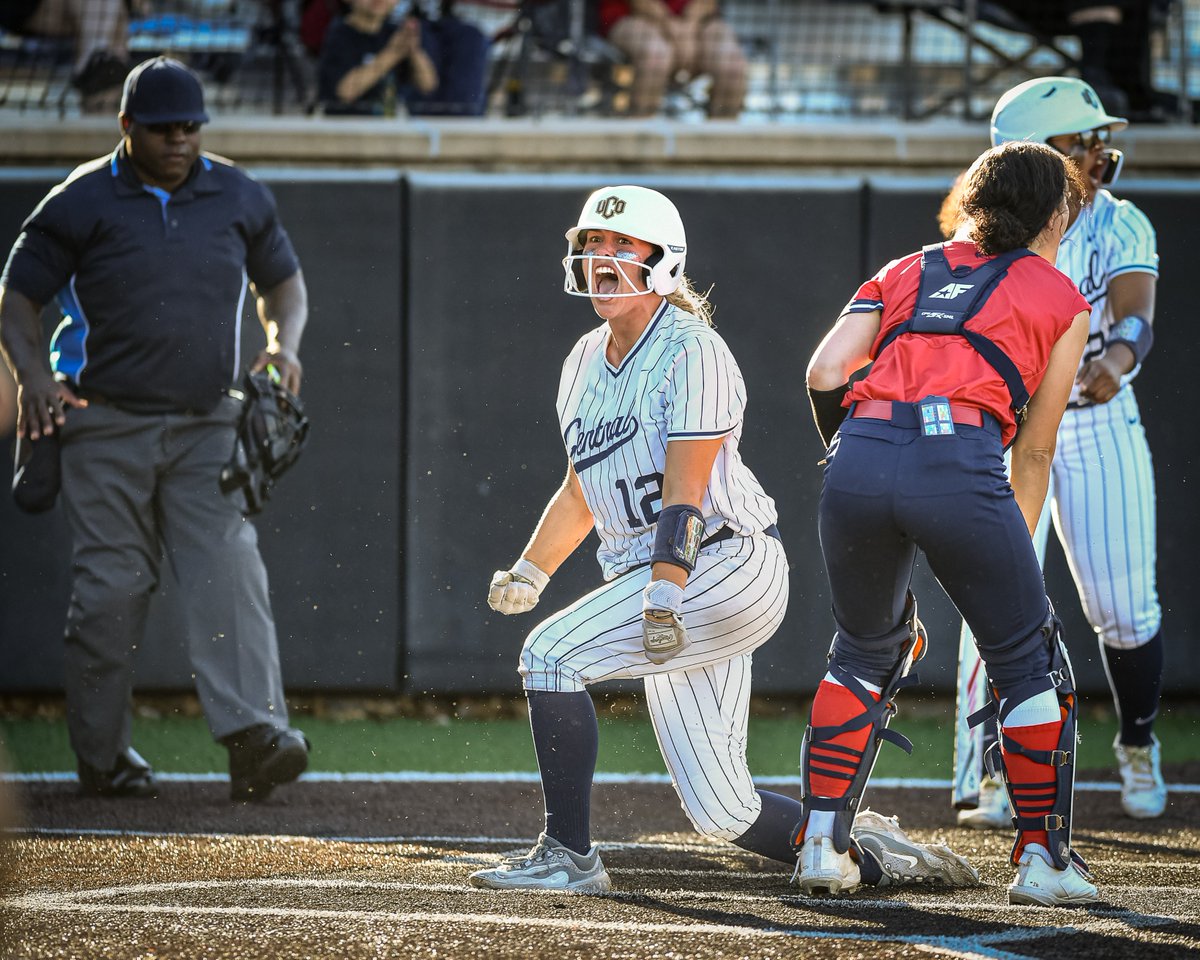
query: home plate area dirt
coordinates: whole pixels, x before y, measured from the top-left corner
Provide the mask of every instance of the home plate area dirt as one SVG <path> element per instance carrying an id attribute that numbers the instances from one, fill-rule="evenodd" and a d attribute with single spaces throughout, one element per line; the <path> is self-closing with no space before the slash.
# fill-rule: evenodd
<path id="1" fill-rule="evenodd" d="M 540 789 L 528 783 L 301 783 L 256 806 L 229 803 L 226 783 L 168 783 L 155 801 L 84 800 L 69 782 L 20 785 L 24 824 L 2 853 L 12 868 L 0 925 L 4 958 L 215 958 L 381 958 L 613 960 L 660 958 L 991 958 L 1119 960 L 1200 956 L 1200 795 L 1177 792 L 1162 819 L 1141 823 L 1122 816 L 1116 792 L 1083 792 L 1076 798 L 1076 844 L 1096 875 L 1104 901 L 1085 910 L 1012 907 L 1007 901 L 1009 835 L 957 828 L 944 791 L 871 789 L 869 806 L 893 815 L 915 839 L 946 841 L 980 868 L 983 884 L 973 888 L 866 888 L 833 900 L 798 896 L 787 867 L 694 834 L 668 784 L 601 784 L 593 792 L 594 831 L 615 888 L 605 896 L 488 892 L 467 885 L 468 872 L 529 847 L 540 826 Z M 1178 782 L 1191 771 L 1170 770 L 1167 779 Z"/>

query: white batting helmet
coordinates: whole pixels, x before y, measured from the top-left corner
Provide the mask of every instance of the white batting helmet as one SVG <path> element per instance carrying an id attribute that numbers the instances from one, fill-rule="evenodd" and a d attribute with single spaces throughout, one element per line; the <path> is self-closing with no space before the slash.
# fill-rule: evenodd
<path id="1" fill-rule="evenodd" d="M 994 147 L 1008 141 L 1028 140 L 1042 142 L 1059 135 L 1087 132 L 1105 126 L 1117 131 L 1128 126 L 1128 120 L 1107 114 L 1094 89 L 1081 79 L 1053 76 L 1028 80 L 1007 91 L 997 102 L 991 117 L 991 139 Z"/>
<path id="2" fill-rule="evenodd" d="M 634 185 L 620 185 L 602 188 L 592 193 L 584 204 L 577 223 L 564 233 L 569 245 L 563 263 L 566 272 L 565 289 L 567 293 L 588 296 L 587 285 L 582 276 L 582 253 L 586 231 L 598 229 L 611 231 L 648 242 L 659 249 L 644 262 L 649 276 L 649 291 L 665 297 L 678 289 L 683 279 L 687 245 L 683 223 L 676 207 L 666 196 L 654 190 Z"/>

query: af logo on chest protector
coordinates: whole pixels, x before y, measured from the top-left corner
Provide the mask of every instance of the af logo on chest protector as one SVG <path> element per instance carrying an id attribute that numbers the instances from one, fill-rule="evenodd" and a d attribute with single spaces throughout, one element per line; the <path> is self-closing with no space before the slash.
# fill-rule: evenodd
<path id="1" fill-rule="evenodd" d="M 931 299 L 941 299 L 952 300 L 957 298 L 966 292 L 974 288 L 974 284 L 949 283 L 937 291 L 929 295 Z"/>

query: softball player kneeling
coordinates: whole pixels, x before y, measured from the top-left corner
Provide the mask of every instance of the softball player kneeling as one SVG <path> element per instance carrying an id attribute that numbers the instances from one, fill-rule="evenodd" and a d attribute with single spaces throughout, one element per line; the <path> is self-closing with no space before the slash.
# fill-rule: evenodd
<path id="1" fill-rule="evenodd" d="M 684 810 L 699 832 L 790 864 L 796 860 L 789 835 L 801 812 L 798 801 L 754 788 L 745 757 L 752 652 L 771 637 L 784 617 L 788 596 L 788 569 L 774 503 L 741 458 L 738 448 L 746 402 L 745 382 L 726 344 L 711 326 L 711 307 L 684 275 L 687 244 L 680 215 L 668 197 L 640 186 L 614 186 L 593 192 L 567 236 L 565 291 L 589 299 L 603 323 L 580 339 L 564 363 L 556 405 L 568 460 L 565 480 L 550 500 L 529 543 L 511 568 L 494 574 L 487 597 L 491 608 L 507 615 L 532 610 L 554 571 L 595 528 L 605 584 L 537 625 L 526 640 L 519 659 L 546 804 L 545 829 L 530 852 L 471 875 L 473 885 L 498 889 L 555 889 L 592 893 L 608 890 L 611 882 L 590 835 L 589 808 L 599 732 L 588 686 L 604 680 L 642 678 L 656 737 Z M 867 813 L 856 826 L 866 878 L 880 884 L 917 880 L 973 883 L 975 872 L 946 848 L 915 844 L 890 819 Z"/>

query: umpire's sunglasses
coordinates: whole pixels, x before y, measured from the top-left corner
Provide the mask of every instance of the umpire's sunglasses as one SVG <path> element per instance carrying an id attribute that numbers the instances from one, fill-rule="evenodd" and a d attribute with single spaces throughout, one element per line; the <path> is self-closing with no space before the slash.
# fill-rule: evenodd
<path id="1" fill-rule="evenodd" d="M 193 121 L 188 122 L 179 121 L 175 122 L 143 124 L 144 129 L 157 136 L 168 136 L 178 131 L 186 135 L 193 135 L 199 132 L 201 128 L 201 123 Z"/>
<path id="2" fill-rule="evenodd" d="M 1101 127 L 1092 130 L 1075 134 L 1075 138 L 1067 151 L 1062 151 L 1069 155 L 1076 152 L 1087 153 L 1099 147 L 1106 147 L 1111 141 L 1111 129 L 1107 127 Z"/>

